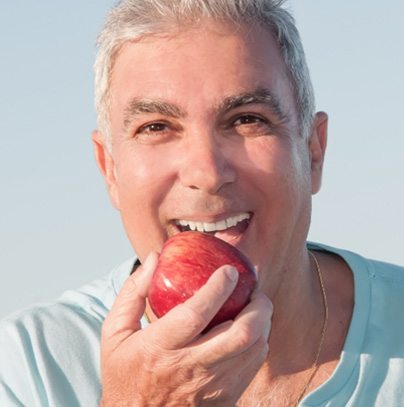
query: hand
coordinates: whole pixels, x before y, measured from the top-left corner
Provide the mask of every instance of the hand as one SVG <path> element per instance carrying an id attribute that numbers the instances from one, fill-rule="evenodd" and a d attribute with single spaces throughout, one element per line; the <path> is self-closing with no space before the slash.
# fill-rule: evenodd
<path id="1" fill-rule="evenodd" d="M 134 406 L 234 406 L 257 372 L 267 356 L 272 310 L 272 305 L 266 296 L 257 290 L 253 294 L 251 301 L 235 320 L 219 325 L 202 335 L 203 330 L 232 292 L 237 282 L 238 273 L 229 266 L 220 267 L 194 296 L 142 330 L 140 321 L 145 309 L 148 289 L 158 256 L 152 253 L 147 260 L 125 283 L 103 325 L 101 346 L 102 396 L 101 406 L 105 407 Z"/>

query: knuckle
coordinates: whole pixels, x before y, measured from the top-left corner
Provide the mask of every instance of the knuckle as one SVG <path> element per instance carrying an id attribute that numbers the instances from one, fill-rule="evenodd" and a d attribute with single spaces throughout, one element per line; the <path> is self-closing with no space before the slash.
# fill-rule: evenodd
<path id="1" fill-rule="evenodd" d="M 137 276 L 130 276 L 125 282 L 119 294 L 122 297 L 132 297 L 139 287 L 138 288 Z"/>
<path id="2" fill-rule="evenodd" d="M 273 304 L 269 298 L 265 295 L 263 295 L 265 304 L 265 306 L 267 309 L 268 313 L 272 315 L 273 311 Z"/>
<path id="3" fill-rule="evenodd" d="M 257 346 L 259 350 L 258 360 L 261 362 L 264 362 L 268 355 L 269 351 L 269 346 L 268 342 L 265 338 L 261 336 L 257 342 Z"/>
<path id="4" fill-rule="evenodd" d="M 266 339 L 262 334 L 261 336 L 259 336 L 255 343 L 255 346 L 260 349 L 264 349 L 268 347 L 268 343 Z"/>
<path id="5" fill-rule="evenodd" d="M 164 351 L 158 346 L 149 346 L 143 348 L 143 353 L 142 351 L 144 366 L 145 370 L 152 374 L 162 369 L 171 369 L 175 366 L 179 366 L 181 364 L 181 360 L 176 353 Z"/>
<path id="6" fill-rule="evenodd" d="M 258 292 L 255 298 L 259 303 L 261 307 L 266 309 L 268 311 L 266 312 L 272 313 L 273 309 L 273 305 L 270 299 L 262 292 Z"/>
<path id="7" fill-rule="evenodd" d="M 186 320 L 188 325 L 191 329 L 196 331 L 202 329 L 209 323 L 211 318 L 207 315 L 194 307 L 188 303 L 184 303 L 180 305 L 183 316 Z"/>
<path id="8" fill-rule="evenodd" d="M 249 327 L 245 325 L 241 325 L 241 326 L 237 328 L 237 333 L 236 331 L 235 339 L 239 348 L 243 349 L 251 347 L 256 341 L 257 339 L 253 332 Z"/>

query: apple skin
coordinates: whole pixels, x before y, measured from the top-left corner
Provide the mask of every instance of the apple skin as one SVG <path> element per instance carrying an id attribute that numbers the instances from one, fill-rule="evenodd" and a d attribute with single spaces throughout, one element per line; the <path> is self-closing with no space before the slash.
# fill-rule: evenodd
<path id="1" fill-rule="evenodd" d="M 174 307 L 190 298 L 201 286 L 205 284 L 215 270 L 224 265 L 233 265 L 239 273 L 239 279 L 233 292 L 205 329 L 205 331 L 225 321 L 234 319 L 250 300 L 250 296 L 257 284 L 257 278 L 253 267 L 245 255 L 228 243 L 211 235 L 193 231 L 187 231 L 175 235 L 166 241 L 161 252 L 152 280 L 148 296 L 150 306 L 157 317 L 161 317 Z"/>

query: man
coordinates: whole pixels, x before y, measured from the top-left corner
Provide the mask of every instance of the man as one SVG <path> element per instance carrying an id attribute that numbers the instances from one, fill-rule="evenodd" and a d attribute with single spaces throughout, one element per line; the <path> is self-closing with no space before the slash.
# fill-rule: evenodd
<path id="1" fill-rule="evenodd" d="M 99 117 L 98 130 L 93 135 L 96 156 L 114 206 L 120 211 L 125 229 L 142 266 L 130 259 L 103 279 L 75 291 L 65 293 L 58 301 L 12 316 L 2 322 L 0 345 L 0 399 L 4 405 L 75 406 L 194 406 L 385 405 L 399 406 L 404 402 L 402 383 L 404 375 L 404 322 L 394 315 L 403 306 L 404 269 L 368 260 L 352 253 L 306 242 L 310 222 L 311 196 L 319 190 L 327 138 L 327 114 L 314 111 L 313 95 L 304 56 L 293 20 L 278 1 L 264 0 L 188 0 L 122 0 L 113 10 L 98 41 L 100 47 L 96 65 L 96 100 Z M 259 284 L 247 307 L 233 320 L 201 333 L 238 282 L 235 270 L 224 264 L 194 297 L 157 320 L 147 304 L 148 289 L 160 250 L 167 238 L 190 228 L 209 232 L 241 249 L 257 269 Z"/>

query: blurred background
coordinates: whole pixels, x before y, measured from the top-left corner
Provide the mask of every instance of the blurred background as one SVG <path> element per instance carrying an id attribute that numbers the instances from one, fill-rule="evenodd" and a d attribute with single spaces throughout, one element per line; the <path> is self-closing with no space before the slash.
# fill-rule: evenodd
<path id="1" fill-rule="evenodd" d="M 120 223 L 119 215 L 111 206 L 93 157 L 90 134 L 95 127 L 92 66 L 95 55 L 95 39 L 112 0 L 61 1 L 53 0 L 15 0 L 0 2 L 0 178 L 1 188 L 0 211 L 0 317 L 33 302 L 51 299 L 66 289 L 76 287 L 102 275 L 133 254 Z M 314 197 L 313 221 L 309 239 L 357 251 L 373 258 L 404 264 L 404 26 L 404 3 L 400 0 L 366 0 L 329 2 L 291 0 L 286 4 L 295 17 L 303 39 L 315 89 L 318 109 L 327 111 L 330 118 L 329 141 L 322 192 Z"/>

